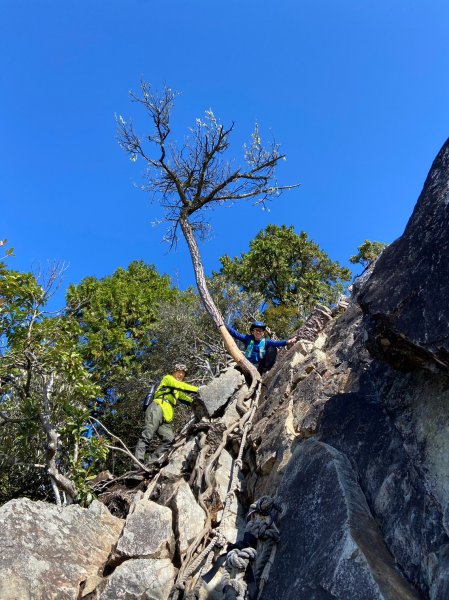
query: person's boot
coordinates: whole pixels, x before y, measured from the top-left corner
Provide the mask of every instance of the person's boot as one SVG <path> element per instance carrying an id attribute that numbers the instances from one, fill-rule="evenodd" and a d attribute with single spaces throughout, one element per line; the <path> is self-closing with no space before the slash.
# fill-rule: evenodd
<path id="1" fill-rule="evenodd" d="M 145 459 L 146 450 L 146 446 L 144 442 L 141 440 L 139 440 L 136 445 L 134 455 L 137 460 L 143 464 Z"/>
<path id="2" fill-rule="evenodd" d="M 152 465 L 155 464 L 161 464 L 166 454 L 169 450 L 172 443 L 166 442 L 156 448 L 156 449 L 152 455 L 148 463 Z"/>

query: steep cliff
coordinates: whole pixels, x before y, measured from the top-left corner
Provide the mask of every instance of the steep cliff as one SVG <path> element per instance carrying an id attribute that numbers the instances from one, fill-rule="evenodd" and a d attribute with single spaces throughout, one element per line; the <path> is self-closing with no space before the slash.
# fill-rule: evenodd
<path id="1" fill-rule="evenodd" d="M 159 473 L 136 475 L 126 489 L 105 483 L 100 499 L 123 498 L 127 519 L 107 518 L 97 504 L 89 511 L 70 506 L 59 511 L 42 504 L 15 500 L 0 509 L 2 528 L 0 532 L 0 600 L 16 598 L 155 599 L 231 598 L 299 600 L 444 600 L 449 598 L 449 345 L 449 146 L 447 142 L 435 160 L 405 233 L 385 250 L 372 269 L 357 281 L 351 300 L 331 310 L 319 307 L 299 333 L 300 342 L 281 354 L 255 397 L 248 399 L 243 376 L 232 368 L 202 392 L 207 415 L 180 435 Z M 92 525 L 92 515 L 98 515 L 97 526 Z"/>
<path id="2" fill-rule="evenodd" d="M 448 545 L 449 461 L 449 387 L 448 372 L 449 316 L 448 293 L 449 271 L 449 143 L 445 144 L 434 162 L 414 212 L 402 237 L 384 251 L 371 273 L 355 287 L 354 297 L 345 313 L 328 324 L 306 357 L 293 348 L 267 382 L 266 398 L 259 412 L 259 422 L 253 430 L 255 475 L 251 478 L 255 494 L 275 493 L 286 509 L 280 523 L 281 541 L 264 598 L 402 598 L 417 597 L 439 599 L 449 598 Z M 276 431 L 262 435 L 276 421 Z M 270 473 L 264 473 L 264 465 L 271 460 Z"/>

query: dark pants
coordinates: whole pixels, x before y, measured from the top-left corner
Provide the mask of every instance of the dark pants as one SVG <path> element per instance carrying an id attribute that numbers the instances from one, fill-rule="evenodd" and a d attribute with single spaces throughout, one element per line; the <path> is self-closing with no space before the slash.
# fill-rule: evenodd
<path id="1" fill-rule="evenodd" d="M 135 451 L 135 456 L 140 462 L 144 462 L 146 450 L 149 443 L 156 433 L 161 440 L 162 440 L 163 444 L 157 448 L 154 458 L 156 458 L 162 454 L 163 454 L 175 437 L 174 431 L 170 425 L 164 422 L 164 420 L 161 407 L 157 403 L 152 402 L 145 412 L 145 426 L 137 443 Z"/>
<path id="2" fill-rule="evenodd" d="M 266 349 L 265 355 L 257 365 L 258 371 L 262 374 L 266 372 L 272 368 L 276 361 L 277 357 L 277 348 L 273 346 L 268 346 Z"/>

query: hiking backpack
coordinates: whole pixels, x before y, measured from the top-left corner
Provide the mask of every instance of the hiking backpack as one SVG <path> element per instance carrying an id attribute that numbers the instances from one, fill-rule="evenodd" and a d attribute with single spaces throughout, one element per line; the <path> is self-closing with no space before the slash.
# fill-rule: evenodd
<path id="1" fill-rule="evenodd" d="M 142 403 L 142 408 L 144 412 L 152 402 L 154 399 L 155 394 L 158 388 L 162 381 L 162 377 L 158 379 L 151 384 L 145 397 Z"/>

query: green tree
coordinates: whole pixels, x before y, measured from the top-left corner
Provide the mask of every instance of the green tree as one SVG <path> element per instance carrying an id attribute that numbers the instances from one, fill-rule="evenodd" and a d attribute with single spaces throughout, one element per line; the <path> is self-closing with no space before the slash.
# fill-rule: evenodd
<path id="1" fill-rule="evenodd" d="M 95 277 L 87 277 L 78 284 L 69 286 L 67 293 L 67 302 L 69 309 L 78 322 L 81 329 L 81 343 L 84 359 L 95 381 L 101 385 L 105 395 L 113 394 L 115 385 L 124 379 L 140 376 L 149 370 L 151 355 L 155 348 L 154 327 L 158 317 L 158 308 L 160 304 L 176 297 L 179 293 L 171 284 L 168 276 L 159 274 L 154 266 L 146 264 L 142 261 L 134 261 L 125 269 L 119 268 L 112 275 L 99 279 Z"/>
<path id="2" fill-rule="evenodd" d="M 58 504 L 79 499 L 79 493 L 89 475 L 84 465 L 95 459 L 86 443 L 80 444 L 80 433 L 86 420 L 88 403 L 95 398 L 99 391 L 85 368 L 77 345 L 80 332 L 77 322 L 60 314 L 49 316 L 46 312 L 46 305 L 62 270 L 55 264 L 47 275 L 39 280 L 30 273 L 22 273 L 7 269 L 2 262 L 0 266 L 0 311 L 1 347 L 0 378 L 0 426 L 2 433 L 0 444 L 0 500 L 6 500 L 19 494 L 47 498 L 52 492 Z M 41 476 L 45 472 L 49 478 Z"/>
<path id="3" fill-rule="evenodd" d="M 358 248 L 358 253 L 350 257 L 349 261 L 353 264 L 359 264 L 366 268 L 381 254 L 384 249 L 388 244 L 381 242 L 365 240 Z"/>
<path id="4" fill-rule="evenodd" d="M 160 308 L 176 301 L 181 292 L 172 286 L 168 276 L 159 274 L 154 266 L 134 260 L 126 269 L 120 267 L 113 274 L 100 279 L 86 276 L 78 285 L 71 285 L 67 292 L 67 303 L 69 311 L 78 322 L 80 329 L 80 351 L 94 382 L 101 386 L 93 414 L 129 447 L 133 448 L 141 429 L 141 402 L 151 382 L 172 366 L 163 361 L 167 353 L 164 344 L 157 331 L 158 321 L 165 318 Z M 116 473 L 129 468 L 129 459 L 123 454 L 114 452 L 109 455 L 107 467 Z M 170 333 L 176 339 L 176 330 Z"/>
<path id="5" fill-rule="evenodd" d="M 228 280 L 237 284 L 245 291 L 260 293 L 264 298 L 267 320 L 274 325 L 277 321 L 276 332 L 283 335 L 299 326 L 302 321 L 317 303 L 330 304 L 334 303 L 342 291 L 344 283 L 350 279 L 350 271 L 331 259 L 316 243 L 309 239 L 305 232 L 295 233 L 293 226 L 268 225 L 264 230 L 260 231 L 250 243 L 250 250 L 233 259 L 226 255 L 220 259 L 222 266 L 221 272 Z"/>
<path id="6" fill-rule="evenodd" d="M 153 365 L 170 365 L 179 360 L 189 365 L 189 378 L 199 384 L 204 384 L 217 375 L 229 362 L 221 336 L 211 321 L 197 292 L 192 289 L 188 289 L 177 297 L 161 306 L 161 317 L 155 327 L 155 336 L 158 341 L 158 351 L 154 358 Z M 260 294 L 251 294 L 243 291 L 236 285 L 229 282 L 221 274 L 215 274 L 206 281 L 215 303 L 219 308 L 226 322 L 233 322 L 237 327 L 261 317 L 259 307 L 263 300 Z"/>

